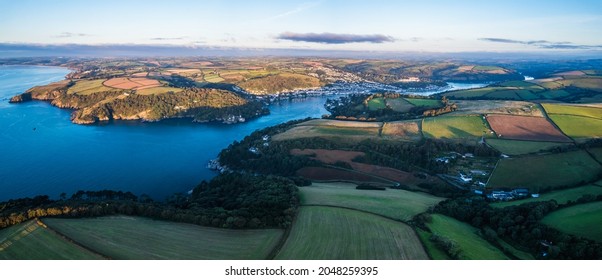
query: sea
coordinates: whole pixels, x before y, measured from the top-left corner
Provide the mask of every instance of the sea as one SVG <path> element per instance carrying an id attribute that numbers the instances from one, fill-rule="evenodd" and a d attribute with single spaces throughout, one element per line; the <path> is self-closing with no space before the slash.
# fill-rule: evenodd
<path id="1" fill-rule="evenodd" d="M 59 67 L 18 66 L 0 66 L 0 201 L 46 194 L 57 199 L 62 192 L 69 196 L 79 190 L 101 190 L 105 189 L 129 191 L 137 195 L 146 194 L 157 200 L 162 200 L 175 193 L 186 193 L 204 180 L 209 180 L 218 173 L 207 169 L 207 162 L 216 158 L 219 152 L 235 141 L 239 141 L 253 131 L 292 120 L 310 117 L 320 117 L 327 112 L 324 107 L 325 100 L 333 96 L 318 96 L 273 102 L 269 107 L 271 114 L 239 124 L 194 123 L 189 119 L 166 120 L 152 123 L 136 121 L 120 121 L 91 125 L 78 125 L 70 122 L 71 111 L 51 106 L 49 102 L 37 101 L 14 104 L 7 103 L 11 97 L 35 86 L 62 80 L 71 70 Z M 479 87 L 483 84 L 453 85 L 459 88 Z"/>

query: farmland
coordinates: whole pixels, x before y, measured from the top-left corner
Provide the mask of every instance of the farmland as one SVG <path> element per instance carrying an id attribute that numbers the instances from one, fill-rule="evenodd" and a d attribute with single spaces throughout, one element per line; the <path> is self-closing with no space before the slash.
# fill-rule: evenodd
<path id="1" fill-rule="evenodd" d="M 583 237 L 602 242 L 602 215 L 602 202 L 591 202 L 577 205 L 555 211 L 545 216 L 542 223 L 567 233 Z"/>
<path id="2" fill-rule="evenodd" d="M 424 137 L 442 139 L 440 138 L 451 139 L 478 139 L 483 136 L 490 137 L 491 133 L 481 116 L 441 116 L 437 117 L 424 119 L 422 125 Z"/>
<path id="3" fill-rule="evenodd" d="M 469 100 L 458 100 L 454 101 L 457 105 L 458 109 L 454 112 L 450 113 L 452 115 L 472 115 L 479 114 L 477 115 L 494 114 L 508 114 L 515 115 L 534 116 L 543 117 L 543 114 L 538 105 L 534 103 L 521 101 L 512 101 L 492 100 L 486 101 L 488 102 Z"/>
<path id="4" fill-rule="evenodd" d="M 363 182 L 375 183 L 380 184 L 389 185 L 393 182 L 365 174 L 347 170 L 331 168 L 321 167 L 303 167 L 296 172 L 297 175 L 311 180 L 320 181 L 343 181 L 360 183 Z"/>
<path id="5" fill-rule="evenodd" d="M 203 227 L 195 225 L 153 220 L 139 217 L 119 216 L 107 216 L 109 217 L 74 219 L 44 219 L 45 223 L 50 227 L 93 250 L 114 259 L 265 259 L 282 236 L 282 230 L 271 229 L 263 230 L 233 230 Z"/>
<path id="6" fill-rule="evenodd" d="M 534 153 L 547 150 L 556 147 L 563 145 L 569 145 L 567 144 L 552 142 L 524 141 L 518 140 L 496 139 L 487 139 L 486 143 L 495 149 L 507 155 L 518 155 Z"/>
<path id="7" fill-rule="evenodd" d="M 518 205 L 531 202 L 542 201 L 556 200 L 558 204 L 564 204 L 570 201 L 575 201 L 584 195 L 593 195 L 595 196 L 602 195 L 602 186 L 592 185 L 586 185 L 586 186 L 554 191 L 548 193 L 542 194 L 537 198 L 529 198 L 521 200 L 510 201 L 506 202 L 494 203 L 490 206 L 497 207 L 504 207 Z"/>
<path id="8" fill-rule="evenodd" d="M 596 179 L 602 171 L 602 167 L 588 154 L 584 151 L 580 150 L 571 152 L 538 156 L 532 156 L 517 158 L 501 159 L 490 178 L 487 186 L 492 188 L 517 187 L 525 187 L 535 192 L 543 192 L 564 186 L 575 186 Z"/>
<path id="9" fill-rule="evenodd" d="M 381 135 L 383 138 L 390 139 L 395 139 L 413 141 L 418 141 L 422 139 L 421 127 L 422 123 L 420 120 L 414 120 L 412 121 L 408 121 L 388 122 L 384 123 L 382 128 Z"/>
<path id="10" fill-rule="evenodd" d="M 388 189 L 384 191 L 372 190 L 357 190 L 355 184 L 341 183 L 313 183 L 311 186 L 300 188 L 301 204 L 336 206 L 356 209 L 389 217 L 396 220 L 409 221 L 414 215 L 423 212 L 444 199 L 420 192 L 413 192 L 402 190 Z"/>
<path id="11" fill-rule="evenodd" d="M 323 137 L 328 138 L 338 138 L 347 141 L 361 140 L 379 137 L 379 130 L 383 123 L 377 122 L 360 122 L 348 121 L 326 120 L 312 120 L 297 125 L 286 131 L 273 137 L 274 140 L 287 140 L 301 138 Z"/>
<path id="12" fill-rule="evenodd" d="M 318 206 L 303 206 L 300 210 L 289 237 L 276 257 L 278 259 L 308 259 L 312 260 L 335 259 L 429 259 L 413 229 L 405 224 L 378 216 L 353 210 Z"/>
<path id="13" fill-rule="evenodd" d="M 448 239 L 455 243 L 460 250 L 460 259 L 477 260 L 496 260 L 509 259 L 501 251 L 477 235 L 477 229 L 467 224 L 446 216 L 438 214 L 433 214 L 431 222 L 426 225 L 431 229 L 432 233 Z"/>
<path id="14" fill-rule="evenodd" d="M 104 79 L 98 79 L 96 80 L 82 80 L 78 81 L 72 86 L 68 88 L 67 93 L 72 94 L 76 93 L 79 95 L 87 95 L 98 92 L 102 92 L 106 91 L 117 90 L 110 87 L 104 86 Z"/>
<path id="15" fill-rule="evenodd" d="M 405 98 L 406 101 L 415 106 L 424 107 L 439 107 L 443 106 L 443 105 L 440 100 L 434 99 L 429 99 L 411 98 Z"/>
<path id="16" fill-rule="evenodd" d="M 120 89 L 128 89 L 128 90 L 132 89 L 137 90 L 157 87 L 162 84 L 157 80 L 145 78 L 113 78 L 103 82 L 103 85 L 109 87 Z"/>
<path id="17" fill-rule="evenodd" d="M 493 130 L 497 133 L 498 137 L 502 138 L 518 140 L 548 141 L 555 142 L 570 142 L 570 140 L 554 127 L 547 119 L 538 117 L 517 116 L 509 115 L 488 115 L 487 120 Z"/>
<path id="18" fill-rule="evenodd" d="M 384 109 L 386 106 L 384 98 L 374 98 L 370 100 L 367 105 L 369 110 L 375 111 L 378 110 Z"/>
<path id="19" fill-rule="evenodd" d="M 0 259 L 10 259 L 14 260 L 29 259 L 47 260 L 70 259 L 102 259 L 102 257 L 70 242 L 60 236 L 38 224 L 35 220 L 31 220 L 8 228 L 0 230 Z"/>
<path id="20" fill-rule="evenodd" d="M 542 104 L 552 120 L 564 133 L 573 138 L 581 138 L 602 137 L 602 108 L 583 106 L 562 105 L 556 104 Z"/>

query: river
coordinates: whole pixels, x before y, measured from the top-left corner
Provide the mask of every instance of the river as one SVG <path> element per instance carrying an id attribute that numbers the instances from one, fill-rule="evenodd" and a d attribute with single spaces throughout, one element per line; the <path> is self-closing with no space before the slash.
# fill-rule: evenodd
<path id="1" fill-rule="evenodd" d="M 63 192 L 69 195 L 79 190 L 97 190 L 106 189 L 130 191 L 138 195 L 147 194 L 156 199 L 161 199 L 176 192 L 187 192 L 203 180 L 211 179 L 216 173 L 206 168 L 208 160 L 216 158 L 220 150 L 256 130 L 291 120 L 309 117 L 319 117 L 327 112 L 323 106 L 327 96 L 311 97 L 270 104 L 271 114 L 245 123 L 230 125 L 193 123 L 189 120 L 168 120 L 155 123 L 145 123 L 137 121 L 119 121 L 107 124 L 93 125 L 78 125 L 70 123 L 70 111 L 53 107 L 48 102 L 36 101 L 18 104 L 9 104 L 7 99 L 34 86 L 61 80 L 70 70 L 56 67 L 18 66 L 0 66 L 0 200 L 46 194 L 56 199 Z M 475 87 L 476 85 L 462 85 L 461 87 Z"/>

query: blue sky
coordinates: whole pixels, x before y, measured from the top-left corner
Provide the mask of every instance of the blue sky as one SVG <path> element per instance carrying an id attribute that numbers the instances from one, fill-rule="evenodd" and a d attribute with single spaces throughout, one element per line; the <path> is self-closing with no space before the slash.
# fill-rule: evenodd
<path id="1" fill-rule="evenodd" d="M 602 1 L 381 1 L 148 1 L 14 1 L 0 0 L 0 43 L 71 44 L 141 44 L 265 48 L 292 48 L 338 50 L 452 52 L 475 51 L 549 51 L 602 50 Z"/>

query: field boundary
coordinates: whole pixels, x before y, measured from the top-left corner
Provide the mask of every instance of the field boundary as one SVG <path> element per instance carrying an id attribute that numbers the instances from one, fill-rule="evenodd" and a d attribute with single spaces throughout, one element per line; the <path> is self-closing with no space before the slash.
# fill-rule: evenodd
<path id="1" fill-rule="evenodd" d="M 112 260 L 113 258 L 96 251 L 97 250 L 92 249 L 85 245 L 72 239 L 64 234 L 53 228 L 49 226 L 40 219 L 36 218 L 35 220 L 38 224 L 46 229 L 50 232 L 54 234 L 68 242 L 74 245 L 90 252 L 93 254 L 97 255 L 104 259 L 108 260 Z"/>
<path id="2" fill-rule="evenodd" d="M 568 136 L 550 117 L 544 106 L 540 103 L 535 103 L 541 110 L 544 117 L 545 118 L 563 135 L 569 139 L 570 139 L 573 144 L 576 144 L 576 142 L 574 138 Z"/>

